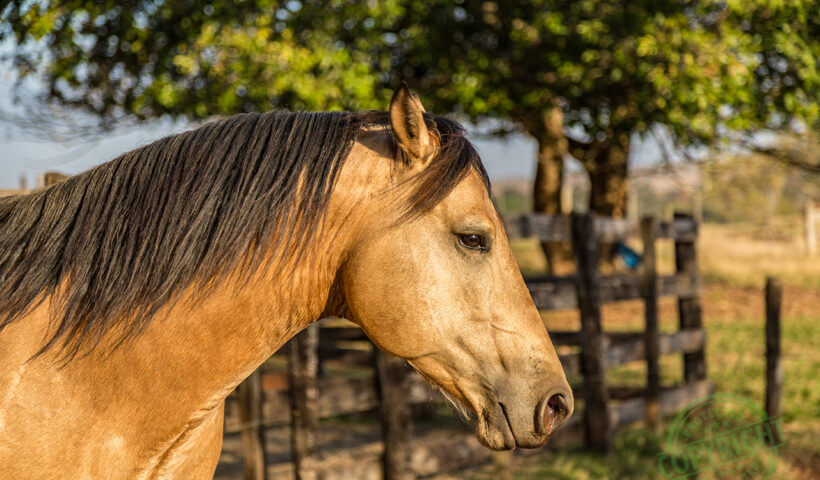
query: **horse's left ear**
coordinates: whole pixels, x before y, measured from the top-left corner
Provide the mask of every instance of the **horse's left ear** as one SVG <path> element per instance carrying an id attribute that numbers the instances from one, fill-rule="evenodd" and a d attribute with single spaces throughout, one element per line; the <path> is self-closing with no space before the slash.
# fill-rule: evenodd
<path id="1" fill-rule="evenodd" d="M 389 110 L 390 114 L 391 127 L 399 146 L 412 161 L 420 161 L 428 157 L 433 151 L 433 143 L 423 117 L 424 109 L 417 95 L 411 93 L 406 83 L 402 82 L 392 97 Z"/>

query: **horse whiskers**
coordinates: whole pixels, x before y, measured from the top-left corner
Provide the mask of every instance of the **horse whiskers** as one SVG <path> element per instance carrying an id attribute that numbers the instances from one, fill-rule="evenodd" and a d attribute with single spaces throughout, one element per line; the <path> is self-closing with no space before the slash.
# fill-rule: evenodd
<path id="1" fill-rule="evenodd" d="M 463 421 L 468 422 L 473 421 L 473 416 L 470 410 L 466 407 L 459 401 L 447 392 L 442 388 L 437 385 L 435 385 L 444 397 L 453 407 L 459 415 Z"/>
<path id="2" fill-rule="evenodd" d="M 462 421 L 469 422 L 473 420 L 473 416 L 470 409 L 464 405 L 456 398 L 449 393 L 433 378 L 427 375 L 414 365 L 412 361 L 408 360 L 407 363 L 426 380 L 441 393 L 446 400 L 450 403 L 458 414 Z"/>

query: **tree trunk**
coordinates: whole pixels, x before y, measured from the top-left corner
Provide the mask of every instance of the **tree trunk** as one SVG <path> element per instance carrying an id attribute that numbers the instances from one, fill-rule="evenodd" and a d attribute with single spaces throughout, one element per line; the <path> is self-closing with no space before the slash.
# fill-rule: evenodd
<path id="1" fill-rule="evenodd" d="M 622 218 L 626 216 L 629 186 L 628 181 L 628 159 L 630 142 L 629 133 L 617 133 L 608 146 L 596 152 L 593 163 L 586 163 L 590 179 L 589 210 L 597 215 L 607 217 Z M 614 269 L 613 257 L 615 249 L 613 244 L 600 244 L 599 249 L 599 264 L 603 272 Z"/>
<path id="2" fill-rule="evenodd" d="M 630 142 L 628 133 L 619 133 L 608 148 L 601 149 L 594 158 L 594 163 L 587 163 L 590 180 L 590 211 L 602 216 L 621 218 L 625 216 L 626 212 L 628 192 L 628 173 L 627 164 Z"/>
<path id="3" fill-rule="evenodd" d="M 563 114 L 560 108 L 556 106 L 549 109 L 534 127 L 529 129 L 538 142 L 538 153 L 536 173 L 533 192 L 533 212 L 554 215 L 558 215 L 562 213 L 561 192 L 563 173 L 563 158 L 567 151 L 567 142 L 563 129 Z M 556 266 L 565 256 L 561 244 L 553 242 L 543 242 L 542 248 L 547 259 L 549 273 L 556 273 Z"/>

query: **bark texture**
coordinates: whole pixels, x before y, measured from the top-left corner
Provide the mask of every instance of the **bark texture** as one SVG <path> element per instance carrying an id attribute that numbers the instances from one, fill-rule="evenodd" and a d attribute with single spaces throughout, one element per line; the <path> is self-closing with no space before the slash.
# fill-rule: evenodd
<path id="1" fill-rule="evenodd" d="M 595 141 L 587 144 L 572 140 L 570 149 L 573 156 L 581 162 L 587 171 L 590 179 L 589 211 L 597 215 L 605 217 L 622 218 L 626 216 L 629 189 L 628 176 L 628 160 L 630 144 L 630 136 L 629 132 L 609 131 L 604 141 Z M 599 264 L 604 272 L 614 269 L 613 257 L 614 251 L 614 244 L 600 244 L 599 249 Z"/>
<path id="2" fill-rule="evenodd" d="M 561 194 L 563 175 L 563 157 L 568 151 L 568 144 L 563 129 L 563 113 L 560 107 L 555 106 L 548 109 L 541 117 L 529 122 L 525 126 L 538 142 L 538 153 L 536 173 L 533 191 L 533 211 L 539 213 L 557 215 L 562 213 Z M 560 243 L 550 242 L 542 242 L 542 248 L 547 260 L 549 273 L 556 273 L 556 265 L 568 257 L 566 250 Z"/>
<path id="3" fill-rule="evenodd" d="M 629 187 L 628 182 L 628 159 L 630 143 L 629 134 L 623 133 L 618 135 L 606 147 L 597 151 L 593 160 L 587 167 L 590 178 L 590 211 L 602 216 L 621 218 L 626 215 L 627 200 Z"/>

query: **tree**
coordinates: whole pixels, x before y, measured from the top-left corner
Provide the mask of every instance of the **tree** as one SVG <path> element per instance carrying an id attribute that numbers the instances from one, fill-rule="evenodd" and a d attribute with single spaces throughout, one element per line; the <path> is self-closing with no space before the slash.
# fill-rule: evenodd
<path id="1" fill-rule="evenodd" d="M 260 0 L 199 2 L 194 0 L 139 1 L 127 6 L 115 1 L 56 0 L 44 2 L 10 1 L 0 14 L 0 41 L 12 38 L 17 46 L 11 58 L 22 79 L 35 72 L 45 83 L 48 100 L 89 111 L 108 124 L 127 116 L 145 119 L 167 114 L 197 119 L 272 108 L 311 109 L 366 109 L 384 105 L 393 91 L 381 77 L 390 64 L 371 56 L 372 44 L 382 39 L 359 21 L 355 45 L 342 44 L 333 35 L 348 31 L 347 18 L 377 18 L 389 24 L 397 13 L 395 2 L 369 2 L 358 6 L 339 2 L 326 2 L 312 6 L 309 2 Z"/>
<path id="2" fill-rule="evenodd" d="M 12 36 L 18 46 L 14 60 L 21 73 L 39 71 L 49 87 L 48 95 L 59 102 L 83 107 L 106 119 L 128 114 L 143 118 L 168 113 L 197 117 L 281 106 L 312 109 L 371 108 L 385 104 L 393 85 L 404 78 L 425 94 L 425 103 L 437 111 L 458 111 L 474 120 L 503 119 L 533 136 L 539 143 L 534 209 L 550 214 L 559 211 L 563 159 L 568 150 L 585 166 L 591 178 L 590 208 L 599 214 L 621 216 L 626 206 L 628 158 L 633 135 L 647 135 L 662 126 L 682 148 L 748 138 L 758 129 L 817 129 L 820 114 L 820 1 L 718 0 L 657 2 L 650 0 L 507 0 L 503 2 L 478 0 L 298 1 L 245 0 L 240 2 L 213 1 L 201 8 L 192 0 L 139 1 L 129 10 L 112 1 L 54 0 L 42 3 L 13 0 L 3 10 L 0 40 Z M 25 48 L 36 41 L 45 48 Z"/>
<path id="3" fill-rule="evenodd" d="M 631 134 L 648 132 L 656 125 L 666 126 L 680 145 L 708 144 L 721 137 L 766 127 L 784 128 L 797 119 L 810 128 L 817 125 L 820 93 L 817 62 L 820 57 L 820 4 L 813 2 L 736 1 L 732 2 L 574 1 L 516 1 L 494 2 L 467 0 L 459 4 L 436 2 L 408 24 L 425 26 L 412 37 L 420 39 L 409 52 L 403 52 L 404 73 L 413 72 L 425 91 L 433 91 L 474 117 L 495 116 L 514 120 L 539 141 L 539 168 L 545 180 L 557 178 L 565 142 L 553 126 L 562 112 L 566 129 L 582 134 L 578 141 L 569 138 L 570 151 L 586 166 L 592 182 L 591 209 L 601 214 L 619 216 L 625 208 L 627 159 Z M 557 186 L 537 185 L 535 190 L 549 192 L 551 209 L 560 204 Z"/>

